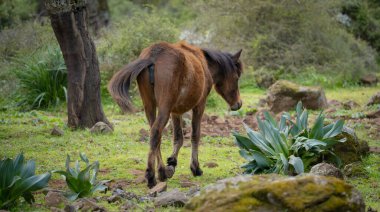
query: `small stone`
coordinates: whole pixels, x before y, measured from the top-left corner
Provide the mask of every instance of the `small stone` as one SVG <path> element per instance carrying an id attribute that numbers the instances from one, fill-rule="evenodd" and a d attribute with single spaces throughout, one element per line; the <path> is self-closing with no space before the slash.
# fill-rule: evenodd
<path id="1" fill-rule="evenodd" d="M 182 180 L 184 181 L 180 181 L 180 186 L 183 188 L 195 186 L 196 184 L 188 180 Z"/>
<path id="2" fill-rule="evenodd" d="M 64 135 L 64 131 L 59 128 L 56 126 L 52 129 L 51 134 L 51 135 L 56 136 L 63 136 Z"/>
<path id="3" fill-rule="evenodd" d="M 372 119 L 376 118 L 380 118 L 380 109 L 377 110 L 372 112 L 371 112 L 367 114 L 366 115 L 367 118 Z"/>
<path id="4" fill-rule="evenodd" d="M 170 206 L 179 207 L 183 207 L 186 203 L 188 201 L 188 197 L 186 197 L 185 193 L 181 192 L 177 189 L 173 189 L 175 190 L 170 190 L 172 191 L 162 193 L 162 194 L 154 199 L 154 205 L 157 207 L 165 207 Z"/>
<path id="5" fill-rule="evenodd" d="M 380 92 L 377 93 L 371 97 L 368 103 L 367 102 L 367 106 L 375 105 L 376 104 L 380 104 Z"/>
<path id="6" fill-rule="evenodd" d="M 90 130 L 91 133 L 94 134 L 103 134 L 112 133 L 113 130 L 105 123 L 103 122 L 97 122 Z"/>
<path id="7" fill-rule="evenodd" d="M 134 181 L 135 184 L 139 184 L 147 182 L 146 181 L 146 180 L 145 176 L 138 176 Z"/>
<path id="8" fill-rule="evenodd" d="M 76 210 L 74 206 L 70 205 L 66 205 L 64 209 L 65 212 L 76 212 Z"/>
<path id="9" fill-rule="evenodd" d="M 354 101 L 350 100 L 343 103 L 343 108 L 346 110 L 351 110 L 355 108 L 360 106 L 359 104 Z"/>
<path id="10" fill-rule="evenodd" d="M 166 191 L 167 187 L 167 183 L 165 182 L 159 182 L 158 184 L 151 189 L 149 190 L 149 194 L 153 194 L 154 195 L 161 192 Z"/>
<path id="11" fill-rule="evenodd" d="M 102 207 L 98 205 L 97 204 L 95 199 L 86 198 L 82 198 L 77 200 L 73 203 L 73 206 L 77 212 L 78 210 L 82 211 L 90 211 L 105 212 L 106 210 Z"/>
<path id="12" fill-rule="evenodd" d="M 67 201 L 67 200 L 63 195 L 62 193 L 54 191 L 49 191 L 45 197 L 45 202 L 46 206 L 51 207 L 59 207 L 64 205 Z"/>
<path id="13" fill-rule="evenodd" d="M 344 178 L 343 175 L 343 174 L 339 169 L 332 165 L 327 163 L 320 163 L 315 165 L 311 168 L 310 173 L 313 174 L 323 176 L 330 176 L 342 179 Z"/>
<path id="14" fill-rule="evenodd" d="M 136 204 L 131 201 L 126 201 L 126 203 L 120 207 L 121 211 L 134 211 L 132 210 L 136 208 Z"/>
<path id="15" fill-rule="evenodd" d="M 122 200 L 122 199 L 121 195 L 119 195 L 115 194 L 107 198 L 108 203 L 121 202 Z"/>
<path id="16" fill-rule="evenodd" d="M 214 120 L 216 124 L 224 124 L 225 122 L 225 120 L 223 118 L 219 117 Z"/>
<path id="17" fill-rule="evenodd" d="M 204 164 L 205 167 L 212 168 L 218 167 L 218 164 L 214 162 L 208 162 Z"/>

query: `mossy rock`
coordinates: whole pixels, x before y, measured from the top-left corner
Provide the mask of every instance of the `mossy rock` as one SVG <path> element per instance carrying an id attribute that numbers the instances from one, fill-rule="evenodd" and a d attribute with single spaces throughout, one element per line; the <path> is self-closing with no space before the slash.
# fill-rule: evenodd
<path id="1" fill-rule="evenodd" d="M 369 147 L 367 142 L 363 140 L 359 140 L 354 130 L 348 127 L 343 127 L 342 132 L 338 137 L 338 139 L 344 138 L 348 139 L 343 143 L 339 143 L 334 146 L 334 152 L 341 160 L 343 165 L 349 164 L 357 161 L 361 161 L 361 157 L 369 153 Z M 332 158 L 328 158 L 329 162 L 334 160 Z"/>
<path id="2" fill-rule="evenodd" d="M 305 108 L 314 110 L 326 108 L 327 106 L 327 100 L 324 91 L 321 87 L 313 87 L 301 86 L 286 80 L 279 80 L 270 87 L 268 91 L 267 103 L 271 111 L 277 113 L 283 111 L 287 111 L 295 108 L 296 104 L 301 100 Z"/>
<path id="3" fill-rule="evenodd" d="M 343 172 L 346 177 L 353 178 L 368 178 L 368 173 L 364 166 L 361 162 L 356 162 L 349 164 L 344 167 Z"/>
<path id="4" fill-rule="evenodd" d="M 365 211 L 365 204 L 359 192 L 350 185 L 337 178 L 313 175 L 308 175 L 293 177 L 289 177 L 277 175 L 257 175 L 253 176 L 241 176 L 225 179 L 205 188 L 201 193 L 190 200 L 185 206 L 185 211 Z"/>

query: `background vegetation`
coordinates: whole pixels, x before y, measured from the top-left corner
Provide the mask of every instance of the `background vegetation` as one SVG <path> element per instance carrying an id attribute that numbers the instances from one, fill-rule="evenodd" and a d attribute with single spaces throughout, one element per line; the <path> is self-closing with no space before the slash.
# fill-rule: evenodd
<path id="1" fill-rule="evenodd" d="M 380 4 L 378 0 L 332 0 L 310 1 L 286 0 L 108 0 L 111 17 L 110 25 L 93 36 L 97 49 L 102 78 L 102 100 L 105 112 L 115 124 L 115 132 L 110 135 L 92 135 L 87 130 L 71 131 L 66 127 L 65 88 L 65 69 L 58 45 L 48 19 L 37 10 L 40 0 L 0 0 L 0 157 L 6 156 L 13 157 L 23 151 L 31 158 L 35 158 L 41 172 L 57 169 L 58 163 L 64 170 L 63 152 L 75 155 L 80 151 L 89 151 L 88 155 L 101 163 L 100 179 L 134 180 L 132 170 L 143 169 L 148 145 L 141 141 L 140 129 L 148 130 L 148 125 L 142 112 L 127 116 L 121 115 L 105 88 L 112 74 L 137 57 L 142 49 L 153 43 L 161 41 L 173 42 L 183 39 L 200 46 L 215 48 L 232 52 L 242 48 L 245 71 L 240 83 L 243 109 L 233 115 L 238 117 L 256 110 L 258 99 L 264 97 L 264 87 L 278 79 L 288 79 L 304 85 L 320 85 L 326 87 L 327 98 L 342 101 L 354 100 L 364 107 L 370 96 L 379 91 L 379 86 L 366 88 L 356 86 L 360 77 L 373 72 L 379 75 L 380 51 Z M 213 169 L 203 166 L 206 174 L 202 178 L 188 179 L 190 151 L 189 145 L 185 145 L 180 154 L 181 161 L 176 174 L 169 183 L 169 187 L 180 187 L 181 182 L 185 179 L 202 186 L 223 178 L 236 175 L 245 171 L 240 167 L 244 161 L 239 154 L 232 137 L 202 137 L 200 161 L 220 161 L 219 166 Z M 366 203 L 372 207 L 380 208 L 378 186 L 380 175 L 378 154 L 371 154 L 363 160 L 366 177 L 348 179 L 365 195 Z M 370 142 L 371 147 L 379 147 L 376 124 L 364 121 L 350 120 L 345 124 L 355 129 L 359 137 Z M 208 99 L 206 113 L 221 116 L 228 114 L 224 100 L 213 91 Z M 339 109 L 331 114 L 331 122 L 339 117 L 351 117 L 353 113 L 363 114 L 372 108 L 361 107 L 353 110 Z M 171 136 L 165 136 L 162 147 L 165 156 L 171 152 Z M 66 133 L 61 137 L 55 137 L 49 134 L 54 125 L 60 127 Z M 146 186 L 142 184 L 127 189 L 140 194 L 146 194 Z M 118 210 L 119 205 L 106 205 L 113 210 Z M 42 201 L 43 195 L 38 193 L 36 201 Z M 311 112 L 313 118 L 317 117 L 317 112 Z M 53 174 L 53 182 L 59 178 Z M 136 98 L 138 106 L 142 104 Z"/>

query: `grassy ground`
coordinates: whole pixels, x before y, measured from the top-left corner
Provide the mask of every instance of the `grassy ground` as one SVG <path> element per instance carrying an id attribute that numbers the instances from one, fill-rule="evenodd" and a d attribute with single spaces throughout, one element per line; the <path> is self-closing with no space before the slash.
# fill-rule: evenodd
<path id="1" fill-rule="evenodd" d="M 101 168 L 100 179 L 126 180 L 127 184 L 127 191 L 131 191 L 139 195 L 145 195 L 148 191 L 145 184 L 133 185 L 132 181 L 136 178 L 130 171 L 135 170 L 145 170 L 148 143 L 140 141 L 140 129 L 148 129 L 148 124 L 142 112 L 131 115 L 121 115 L 115 105 L 107 102 L 105 108 L 106 115 L 115 125 L 115 133 L 108 135 L 91 135 L 88 130 L 71 131 L 65 126 L 66 114 L 63 107 L 48 111 L 19 112 L 10 110 L 0 112 L 0 158 L 5 156 L 12 157 L 23 151 L 26 157 L 35 159 L 39 173 L 51 170 L 64 169 L 66 154 L 70 154 L 72 158 L 78 157 L 78 152 L 85 152 L 90 160 L 99 160 Z M 179 155 L 179 165 L 173 178 L 168 181 L 168 189 L 179 188 L 185 191 L 189 188 L 180 188 L 180 182 L 185 179 L 202 186 L 212 183 L 219 179 L 234 176 L 242 172 L 240 165 L 245 161 L 239 156 L 237 147 L 234 145 L 232 137 L 206 137 L 202 138 L 199 157 L 202 164 L 206 162 L 215 162 L 220 166 L 213 168 L 208 168 L 201 165 L 204 172 L 203 177 L 193 178 L 189 169 L 191 148 L 187 144 L 189 139 L 186 139 L 185 144 Z M 373 208 L 380 209 L 380 155 L 373 154 L 363 159 L 363 164 L 369 173 L 367 178 L 349 179 L 363 194 L 367 204 Z M 379 87 L 371 88 L 364 88 L 357 87 L 327 90 L 326 94 L 329 99 L 336 99 L 340 101 L 353 100 L 363 106 L 368 101 L 369 97 L 379 90 Z M 244 103 L 243 112 L 256 105 L 259 98 L 264 96 L 264 91 L 245 87 L 241 92 Z M 227 115 L 226 105 L 216 94 L 212 94 L 206 114 Z M 360 125 L 354 125 L 355 129 L 361 138 L 369 141 L 371 146 L 380 146 L 379 138 L 369 136 L 365 127 Z M 37 194 L 37 204 L 30 206 L 23 203 L 15 210 L 22 211 L 40 211 L 48 210 L 39 204 L 43 204 L 43 194 Z M 171 152 L 171 135 L 163 137 L 162 150 L 165 159 Z M 65 131 L 64 136 L 58 138 L 49 134 L 53 126 L 57 126 Z M 102 200 L 100 204 L 112 211 L 117 211 L 122 204 L 109 204 Z M 152 206 L 151 203 L 140 204 L 141 209 Z M 52 183 L 62 178 L 55 174 Z M 173 210 L 173 208 L 162 208 L 158 211 Z"/>

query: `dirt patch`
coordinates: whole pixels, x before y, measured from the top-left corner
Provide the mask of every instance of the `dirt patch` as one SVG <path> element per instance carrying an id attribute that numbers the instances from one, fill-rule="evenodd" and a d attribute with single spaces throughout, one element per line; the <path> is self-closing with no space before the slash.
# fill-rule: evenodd
<path id="1" fill-rule="evenodd" d="M 374 153 L 380 154 L 380 147 L 370 147 L 370 148 L 369 152 Z"/>
<path id="2" fill-rule="evenodd" d="M 56 179 L 58 180 L 52 179 L 49 182 L 48 187 L 53 188 L 51 189 L 64 190 L 62 189 L 66 188 L 66 184 L 65 180 L 61 179 Z"/>
<path id="3" fill-rule="evenodd" d="M 210 116 L 204 115 L 202 119 L 201 126 L 201 137 L 207 136 L 216 137 L 229 137 L 233 131 L 244 132 L 243 122 L 247 124 L 250 127 L 256 129 L 257 127 L 257 123 L 256 119 L 254 115 L 248 115 L 244 117 L 230 116 L 223 117 L 214 115 Z M 183 134 L 185 139 L 191 138 L 191 119 L 184 118 L 183 129 Z M 140 133 L 140 141 L 149 141 L 149 133 L 146 129 L 141 129 L 139 135 Z M 172 134 L 172 127 L 170 123 L 163 132 L 163 136 L 168 136 Z"/>
<path id="4" fill-rule="evenodd" d="M 114 179 L 116 180 L 112 180 L 106 183 L 106 185 L 111 191 L 118 188 L 124 190 L 132 184 L 133 183 L 129 180 L 123 179 Z"/>

